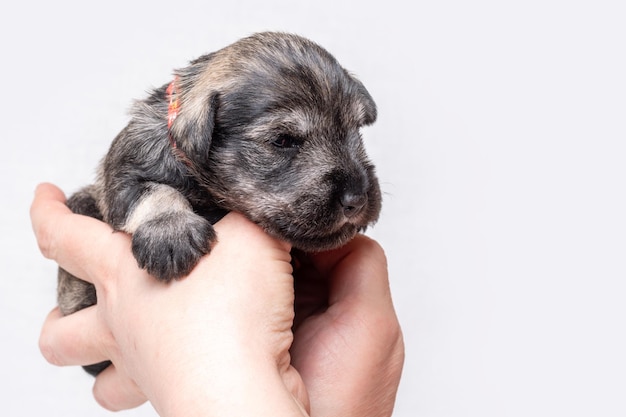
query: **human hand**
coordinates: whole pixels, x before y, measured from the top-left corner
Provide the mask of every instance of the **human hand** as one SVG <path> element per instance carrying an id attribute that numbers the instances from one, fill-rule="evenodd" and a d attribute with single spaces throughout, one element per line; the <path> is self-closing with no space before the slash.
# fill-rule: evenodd
<path id="1" fill-rule="evenodd" d="M 291 349 L 293 358 L 290 365 L 289 351 L 293 313 L 293 285 L 288 264 L 288 246 L 269 238 L 256 227 L 237 215 L 230 215 L 217 225 L 220 241 L 213 252 L 185 279 L 164 287 L 138 268 L 130 252 L 128 235 L 111 232 L 109 227 L 95 220 L 71 214 L 63 204 L 64 198 L 60 190 L 50 186 L 39 187 L 32 209 L 33 226 L 43 253 L 77 276 L 90 280 L 97 286 L 99 301 L 97 305 L 63 318 L 54 309 L 43 327 L 40 345 L 45 358 L 58 365 L 82 365 L 110 358 L 114 364 L 96 378 L 93 394 L 104 407 L 115 410 L 133 407 L 149 398 L 161 416 L 218 410 L 225 415 L 245 413 L 244 406 L 262 416 L 263 406 L 271 415 L 303 415 L 300 406 L 309 409 L 307 389 L 311 399 L 310 408 L 313 416 L 337 415 L 382 416 L 391 414 L 402 366 L 403 352 L 402 337 L 389 294 L 384 253 L 373 241 L 361 236 L 343 248 L 305 258 L 296 276 L 296 338 Z M 256 399 L 262 409 L 254 408 Z"/>
<path id="2" fill-rule="evenodd" d="M 33 227 L 42 253 L 73 274 L 94 284 L 98 295 L 98 304 L 65 317 L 56 309 L 50 314 L 43 328 L 40 340 L 41 351 L 49 362 L 59 365 L 83 365 L 109 359 L 114 363 L 96 377 L 93 395 L 105 408 L 116 410 L 133 407 L 149 399 L 161 416 L 188 415 L 241 415 L 302 416 L 308 403 L 302 381 L 291 365 L 288 350 L 292 342 L 293 302 L 293 282 L 288 245 L 270 238 L 255 225 L 236 214 L 228 215 L 216 225 L 220 240 L 210 255 L 204 258 L 188 277 L 167 285 L 159 282 L 138 267 L 130 248 L 130 236 L 113 232 L 108 225 L 90 218 L 72 214 L 64 204 L 65 198 L 60 190 L 50 185 L 39 186 L 31 210 Z"/>
<path id="3" fill-rule="evenodd" d="M 303 379 L 310 399 L 311 415 L 316 417 L 345 416 L 391 416 L 404 360 L 404 347 L 401 329 L 393 307 L 388 280 L 386 258 L 382 249 L 376 242 L 362 235 L 357 235 L 350 243 L 336 250 L 305 256 L 297 256 L 301 263 L 294 273 L 296 293 L 295 309 L 296 313 L 294 342 L 291 349 L 292 363 Z"/>

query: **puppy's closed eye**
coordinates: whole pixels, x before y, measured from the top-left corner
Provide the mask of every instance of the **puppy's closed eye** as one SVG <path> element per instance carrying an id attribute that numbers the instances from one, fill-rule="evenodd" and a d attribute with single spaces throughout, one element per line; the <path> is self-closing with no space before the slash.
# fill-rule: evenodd
<path id="1" fill-rule="evenodd" d="M 271 143 L 274 147 L 282 149 L 288 149 L 292 150 L 300 147 L 303 141 L 303 139 L 299 137 L 293 135 L 287 134 L 279 134 Z"/>

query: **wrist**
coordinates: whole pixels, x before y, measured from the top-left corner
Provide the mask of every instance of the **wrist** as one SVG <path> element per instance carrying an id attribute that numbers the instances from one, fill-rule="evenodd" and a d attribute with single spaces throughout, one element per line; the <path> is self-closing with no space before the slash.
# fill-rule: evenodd
<path id="1" fill-rule="evenodd" d="M 191 370 L 181 372 L 170 380 L 161 380 L 155 386 L 155 392 L 149 396 L 154 407 L 161 417 L 197 417 L 218 416 L 223 417 L 245 415 L 263 417 L 303 417 L 308 415 L 301 404 L 288 389 L 282 376 L 276 365 L 267 360 L 256 360 L 252 358 L 226 357 L 215 366 L 197 365 Z"/>

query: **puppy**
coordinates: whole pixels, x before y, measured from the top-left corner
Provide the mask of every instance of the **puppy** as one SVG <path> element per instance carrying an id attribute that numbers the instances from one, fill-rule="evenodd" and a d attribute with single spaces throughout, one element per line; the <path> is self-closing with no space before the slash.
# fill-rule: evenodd
<path id="1" fill-rule="evenodd" d="M 139 264 L 158 280 L 167 282 L 187 275 L 217 239 L 212 224 L 229 211 L 239 211 L 272 235 L 304 251 L 320 251 L 343 245 L 357 233 L 377 220 L 381 207 L 381 194 L 373 165 L 366 155 L 359 129 L 374 122 L 377 114 L 375 103 L 363 85 L 342 67 L 330 53 L 311 41 L 295 35 L 282 33 L 259 33 L 195 60 L 175 74 L 173 81 L 152 92 L 150 96 L 134 105 L 129 124 L 117 135 L 100 167 L 96 182 L 70 197 L 67 204 L 74 212 L 103 220 L 116 230 L 132 234 L 132 251 Z M 64 315 L 97 303 L 93 286 L 59 269 L 58 303 Z M 85 367 L 92 375 L 100 372 L 109 362 Z"/>

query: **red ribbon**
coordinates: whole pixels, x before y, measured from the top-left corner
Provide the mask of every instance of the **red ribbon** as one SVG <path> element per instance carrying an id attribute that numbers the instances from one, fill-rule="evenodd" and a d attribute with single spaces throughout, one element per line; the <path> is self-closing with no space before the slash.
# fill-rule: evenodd
<path id="1" fill-rule="evenodd" d="M 178 77 L 175 77 L 173 81 L 169 84 L 166 90 L 168 101 L 168 110 L 167 121 L 168 131 L 170 130 L 172 125 L 178 114 L 180 107 L 179 99 L 177 94 L 176 83 L 178 81 Z M 169 133 L 170 141 L 173 147 L 176 148 L 176 143 L 172 136 L 170 131 Z"/>

